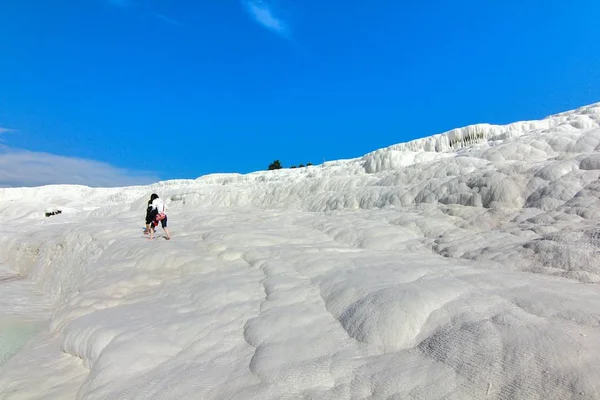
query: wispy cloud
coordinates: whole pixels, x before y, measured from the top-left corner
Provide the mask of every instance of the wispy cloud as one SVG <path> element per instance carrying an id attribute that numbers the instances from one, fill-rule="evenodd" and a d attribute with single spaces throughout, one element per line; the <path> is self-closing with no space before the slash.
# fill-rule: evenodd
<path id="1" fill-rule="evenodd" d="M 42 152 L 32 152 L 0 145 L 0 187 L 12 187 L 39 186 L 51 184 L 76 184 L 97 187 L 114 187 L 149 184 L 160 180 L 150 172 L 136 171 L 118 168 L 106 163 L 91 160 L 61 156 Z"/>
<path id="2" fill-rule="evenodd" d="M 14 131 L 14 129 L 12 129 L 0 127 L 0 135 L 7 133 L 15 132 Z M 2 137 L 0 137 L 0 143 L 4 142 L 3 141 Z"/>
<path id="3" fill-rule="evenodd" d="M 254 19 L 258 23 L 264 27 L 282 36 L 287 37 L 289 34 L 289 29 L 284 21 L 274 15 L 272 8 L 265 0 L 243 0 L 243 3 L 249 13 Z"/>
<path id="4" fill-rule="evenodd" d="M 110 4 L 120 8 L 134 9 L 134 11 L 141 12 L 147 15 L 151 14 L 150 15 L 155 18 L 172 25 L 178 26 L 182 26 L 180 22 L 173 18 L 167 16 L 161 13 L 148 10 L 143 10 L 147 8 L 143 2 L 134 2 L 134 0 L 105 0 Z"/>
<path id="5" fill-rule="evenodd" d="M 157 18 L 172 25 L 181 26 L 181 23 L 178 21 L 172 18 L 166 16 L 160 13 L 156 12 L 154 12 L 153 15 Z"/>

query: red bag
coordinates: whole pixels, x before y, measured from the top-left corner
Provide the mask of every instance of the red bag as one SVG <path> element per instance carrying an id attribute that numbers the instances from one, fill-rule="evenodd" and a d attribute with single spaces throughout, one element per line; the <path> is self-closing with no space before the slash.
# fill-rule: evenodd
<path id="1" fill-rule="evenodd" d="M 158 213 L 156 217 L 156 221 L 160 221 L 166 218 L 166 217 L 165 213 Z"/>

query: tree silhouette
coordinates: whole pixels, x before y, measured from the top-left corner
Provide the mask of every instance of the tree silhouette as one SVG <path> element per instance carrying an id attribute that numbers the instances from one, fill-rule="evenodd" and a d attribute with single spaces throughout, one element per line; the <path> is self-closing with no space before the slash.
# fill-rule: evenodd
<path id="1" fill-rule="evenodd" d="M 268 170 L 272 170 L 281 169 L 282 167 L 282 166 L 279 160 L 275 160 L 274 162 L 269 165 Z"/>

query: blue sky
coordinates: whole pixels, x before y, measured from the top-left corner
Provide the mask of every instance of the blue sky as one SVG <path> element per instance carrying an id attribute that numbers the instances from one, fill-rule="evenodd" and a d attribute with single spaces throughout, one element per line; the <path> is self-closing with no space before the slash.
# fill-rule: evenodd
<path id="1" fill-rule="evenodd" d="M 276 158 L 286 165 L 356 157 L 382 147 L 474 123 L 503 123 L 536 118 L 600 101 L 600 31 L 597 27 L 600 4 L 597 0 L 564 2 L 555 0 L 451 1 L 349 0 L 345 1 L 299 0 L 246 1 L 232 0 L 61 0 L 57 1 L 5 0 L 0 9 L 0 155 L 20 153 L 81 161 L 82 174 L 63 172 L 55 179 L 70 183 L 86 182 L 83 169 L 104 166 L 107 177 L 127 176 L 132 183 L 158 179 L 193 178 L 212 172 L 248 172 L 264 169 Z"/>

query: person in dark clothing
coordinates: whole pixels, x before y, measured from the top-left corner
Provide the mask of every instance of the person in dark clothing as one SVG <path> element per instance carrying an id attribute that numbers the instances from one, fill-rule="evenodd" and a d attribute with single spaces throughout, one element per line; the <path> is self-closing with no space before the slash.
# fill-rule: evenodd
<path id="1" fill-rule="evenodd" d="M 146 229 L 144 230 L 144 234 L 149 234 L 151 229 L 155 230 L 155 226 L 153 222 L 156 218 L 157 213 L 158 215 L 158 210 L 157 210 L 152 206 L 152 202 L 159 197 L 155 194 L 153 194 L 148 202 L 147 207 L 145 220 L 146 224 Z"/>

